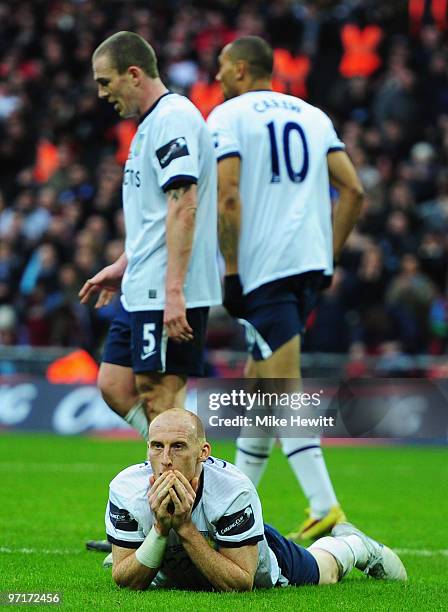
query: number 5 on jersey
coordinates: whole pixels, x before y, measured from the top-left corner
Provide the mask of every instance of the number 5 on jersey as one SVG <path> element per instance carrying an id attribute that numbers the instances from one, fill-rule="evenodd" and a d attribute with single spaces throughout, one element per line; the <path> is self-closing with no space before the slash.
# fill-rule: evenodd
<path id="1" fill-rule="evenodd" d="M 288 176 L 291 181 L 295 183 L 300 183 L 304 181 L 308 172 L 309 160 L 309 156 L 308 147 L 304 131 L 300 125 L 294 122 L 287 122 L 283 128 L 282 139 L 284 159 Z M 269 133 L 271 152 L 271 165 L 272 173 L 270 183 L 280 183 L 281 177 L 279 151 L 277 143 L 276 126 L 273 120 L 266 125 Z M 303 152 L 302 166 L 299 170 L 294 169 L 294 163 L 299 156 L 298 149 L 299 140 L 301 144 Z M 291 137 L 293 137 L 293 143 L 295 146 L 291 147 Z M 294 138 L 292 134 L 297 134 L 299 139 Z M 292 147 L 293 155 L 290 152 Z"/>
<path id="2" fill-rule="evenodd" d="M 152 333 L 155 329 L 155 323 L 147 323 L 143 325 L 143 343 L 142 348 L 141 359 L 144 360 L 148 358 L 155 353 L 156 343 L 155 337 L 153 333 Z"/>

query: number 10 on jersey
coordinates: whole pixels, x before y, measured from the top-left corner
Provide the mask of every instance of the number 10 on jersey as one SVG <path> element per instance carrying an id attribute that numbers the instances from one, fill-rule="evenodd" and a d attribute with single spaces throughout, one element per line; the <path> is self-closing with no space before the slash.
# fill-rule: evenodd
<path id="1" fill-rule="evenodd" d="M 294 122 L 289 122 L 284 125 L 282 134 L 280 138 L 283 149 L 283 157 L 289 179 L 295 183 L 300 183 L 304 181 L 308 171 L 309 163 L 309 155 L 307 142 L 304 131 L 300 125 Z M 270 183 L 279 183 L 281 180 L 281 163 L 275 123 L 272 121 L 266 125 L 269 132 L 271 155 L 271 167 L 272 173 Z M 298 149 L 297 146 L 301 143 L 303 151 L 303 158 L 301 168 L 297 168 Z"/>

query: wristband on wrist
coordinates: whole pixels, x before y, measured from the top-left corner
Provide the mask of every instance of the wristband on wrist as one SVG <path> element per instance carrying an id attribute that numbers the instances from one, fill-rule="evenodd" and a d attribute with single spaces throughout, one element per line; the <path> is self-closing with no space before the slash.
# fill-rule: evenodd
<path id="1" fill-rule="evenodd" d="M 152 569 L 156 569 L 160 567 L 165 553 L 168 537 L 159 535 L 153 526 L 140 547 L 135 552 L 136 559 L 143 565 Z"/>

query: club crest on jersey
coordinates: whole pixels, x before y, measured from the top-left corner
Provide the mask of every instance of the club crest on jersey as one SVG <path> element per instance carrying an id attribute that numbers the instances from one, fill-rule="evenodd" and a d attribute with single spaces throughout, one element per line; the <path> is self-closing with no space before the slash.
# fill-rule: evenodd
<path id="1" fill-rule="evenodd" d="M 255 522 L 253 510 L 251 504 L 244 509 L 230 515 L 222 517 L 217 524 L 217 532 L 219 536 L 231 536 L 240 534 L 250 530 L 253 526 Z"/>
<path id="2" fill-rule="evenodd" d="M 110 500 L 109 505 L 109 515 L 112 525 L 118 530 L 131 532 L 134 531 L 138 531 L 139 527 L 137 522 L 131 514 L 125 509 L 120 509 L 114 504 Z"/>
<path id="3" fill-rule="evenodd" d="M 184 156 L 190 155 L 185 137 L 179 137 L 170 141 L 166 144 L 159 148 L 156 152 L 157 157 L 159 161 L 161 168 L 165 168 L 175 159 Z"/>
<path id="4" fill-rule="evenodd" d="M 132 151 L 133 157 L 136 157 L 140 154 L 144 138 L 144 134 L 140 132 L 137 136 L 135 144 Z"/>

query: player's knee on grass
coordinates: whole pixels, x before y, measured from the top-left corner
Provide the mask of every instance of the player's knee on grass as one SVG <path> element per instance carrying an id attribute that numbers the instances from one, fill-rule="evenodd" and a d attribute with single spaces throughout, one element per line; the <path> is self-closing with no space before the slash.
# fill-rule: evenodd
<path id="1" fill-rule="evenodd" d="M 328 585 L 337 583 L 340 580 L 341 574 L 338 563 L 332 554 L 324 550 L 316 548 L 311 549 L 307 549 L 313 556 L 315 558 L 319 568 L 319 585 Z"/>
<path id="2" fill-rule="evenodd" d="M 139 398 L 135 383 L 134 375 L 131 369 L 107 363 L 102 363 L 99 370 L 97 384 L 104 400 L 111 409 L 122 417 L 126 416 L 131 408 L 135 405 Z"/>
<path id="3" fill-rule="evenodd" d="M 157 416 L 167 410 L 175 408 L 181 409 L 185 408 L 186 384 L 186 377 L 171 375 L 165 375 L 154 373 L 149 374 L 136 374 L 136 384 L 139 397 L 145 408 L 149 423 Z"/>

